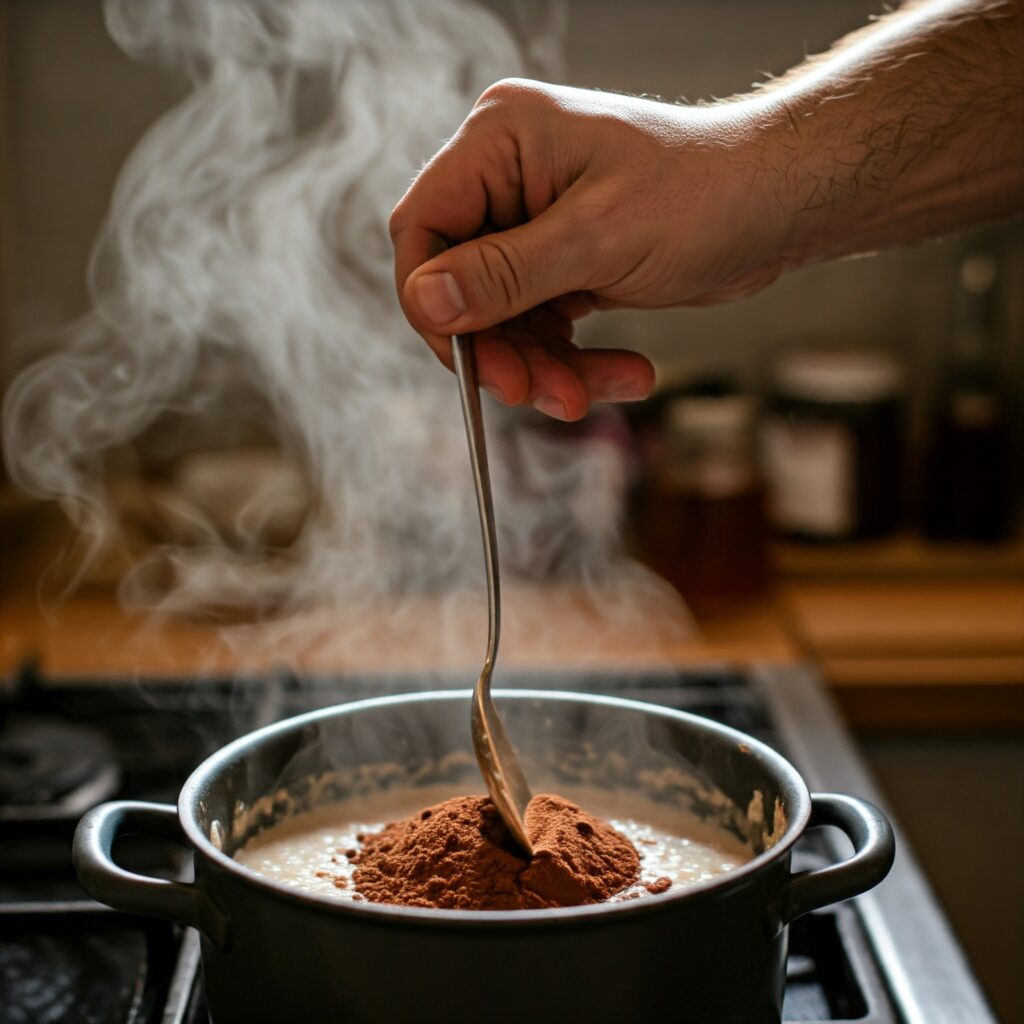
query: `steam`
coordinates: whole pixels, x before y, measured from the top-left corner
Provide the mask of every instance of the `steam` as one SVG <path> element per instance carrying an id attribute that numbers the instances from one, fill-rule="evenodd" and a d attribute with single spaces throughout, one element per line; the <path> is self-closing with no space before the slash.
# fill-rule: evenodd
<path id="1" fill-rule="evenodd" d="M 523 70 L 520 48 L 507 25 L 481 6 L 455 0 L 106 0 L 106 21 L 113 39 L 131 57 L 182 69 L 192 90 L 145 133 L 122 168 L 88 271 L 93 310 L 55 336 L 49 354 L 25 369 L 10 387 L 3 410 L 6 453 L 12 478 L 30 493 L 62 502 L 98 554 L 115 541 L 126 520 L 111 467 L 127 447 L 140 459 L 156 451 L 170 465 L 225 442 L 272 440 L 278 455 L 241 463 L 228 524 L 188 494 L 201 472 L 178 473 L 153 502 L 161 539 L 125 578 L 122 593 L 131 602 L 178 613 L 230 608 L 273 614 L 291 636 L 330 633 L 331 644 L 365 641 L 369 609 L 382 606 L 404 630 L 421 619 L 424 594 L 451 593 L 457 609 L 425 629 L 478 652 L 481 635 L 463 628 L 462 615 L 478 612 L 481 556 L 455 384 L 410 331 L 395 301 L 388 215 L 419 167 L 454 129 L 488 83 Z M 622 460 L 607 442 L 567 443 L 487 401 L 503 567 L 519 577 L 552 577 L 603 595 L 609 620 L 626 629 L 682 621 L 663 584 L 617 554 Z M 542 19 L 523 45 L 536 60 L 550 50 L 551 26 Z M 205 470 L 215 488 L 231 489 L 223 461 Z M 523 629 L 543 631 L 545 614 L 526 610 Z"/>

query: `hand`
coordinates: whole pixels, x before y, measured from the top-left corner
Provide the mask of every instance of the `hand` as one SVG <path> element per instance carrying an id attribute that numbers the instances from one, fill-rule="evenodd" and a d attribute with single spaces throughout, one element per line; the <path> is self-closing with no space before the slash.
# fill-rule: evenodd
<path id="1" fill-rule="evenodd" d="M 488 88 L 458 132 L 424 169 L 391 215 L 397 287 L 406 317 L 450 370 L 450 335 L 474 332 L 481 383 L 511 406 L 527 402 L 557 419 L 578 420 L 594 401 L 628 401 L 646 397 L 654 383 L 653 366 L 639 353 L 619 350 L 581 350 L 572 343 L 573 321 L 595 309 L 708 304 L 749 294 L 768 284 L 780 273 L 788 216 L 777 181 L 765 171 L 764 140 L 747 104 L 696 108 L 511 79 Z M 438 256 L 441 237 L 453 245 Z"/>

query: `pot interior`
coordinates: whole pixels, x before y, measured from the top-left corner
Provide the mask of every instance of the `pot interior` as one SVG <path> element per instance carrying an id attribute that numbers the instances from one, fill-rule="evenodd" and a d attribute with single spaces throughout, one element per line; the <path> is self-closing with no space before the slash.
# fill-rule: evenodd
<path id="1" fill-rule="evenodd" d="M 752 738 L 698 718 L 631 701 L 536 691 L 497 692 L 495 698 L 534 792 L 557 792 L 572 799 L 577 789 L 635 792 L 638 797 L 684 811 L 730 832 L 759 854 L 802 827 L 810 806 L 805 786 L 791 765 Z M 272 726 L 234 742 L 201 766 L 183 790 L 181 813 L 187 829 L 230 856 L 253 835 L 292 814 L 341 799 L 425 786 L 450 788 L 451 795 L 484 792 L 469 738 L 469 691 L 446 692 L 360 702 L 318 712 Z"/>

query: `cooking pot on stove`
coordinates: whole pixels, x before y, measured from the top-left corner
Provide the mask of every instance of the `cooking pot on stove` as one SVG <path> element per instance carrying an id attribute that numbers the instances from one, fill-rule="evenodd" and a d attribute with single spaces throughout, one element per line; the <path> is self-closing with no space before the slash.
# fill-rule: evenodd
<path id="1" fill-rule="evenodd" d="M 84 816 L 75 835 L 74 854 L 79 877 L 92 896 L 123 911 L 167 918 L 199 929 L 208 1005 L 214 1024 L 296 1021 L 396 1022 L 409 1021 L 685 1021 L 697 1024 L 766 1024 L 780 1021 L 789 922 L 810 911 L 863 892 L 883 880 L 894 858 L 890 825 L 875 807 L 848 795 L 810 794 L 796 770 L 776 752 L 749 736 L 687 713 L 622 699 L 546 691 L 500 691 L 495 695 L 533 787 L 572 795 L 574 785 L 598 785 L 685 808 L 744 835 L 756 851 L 752 860 L 725 875 L 656 897 L 564 909 L 527 911 L 446 911 L 334 900 L 270 881 L 235 862 L 231 855 L 254 831 L 314 802 L 399 785 L 451 783 L 452 794 L 482 791 L 469 743 L 469 691 L 446 691 L 360 701 L 300 716 L 253 732 L 218 751 L 195 770 L 181 791 L 178 807 L 125 801 L 103 804 Z M 185 842 L 194 851 L 195 881 L 186 883 L 141 876 L 118 866 L 111 851 L 117 838 L 132 832 Z M 835 825 L 853 841 L 853 856 L 815 871 L 791 872 L 792 847 L 806 828 Z"/>

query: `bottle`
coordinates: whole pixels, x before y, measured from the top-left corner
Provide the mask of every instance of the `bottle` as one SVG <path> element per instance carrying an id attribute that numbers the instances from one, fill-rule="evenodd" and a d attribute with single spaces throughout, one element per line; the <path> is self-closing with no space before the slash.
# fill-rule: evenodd
<path id="1" fill-rule="evenodd" d="M 998 265 L 992 254 L 974 251 L 961 262 L 954 316 L 954 329 L 946 371 L 932 407 L 922 515 L 922 531 L 929 539 L 992 542 L 1006 539 L 1012 530 L 1011 432 L 1006 397 L 1001 386 L 996 362 Z"/>

